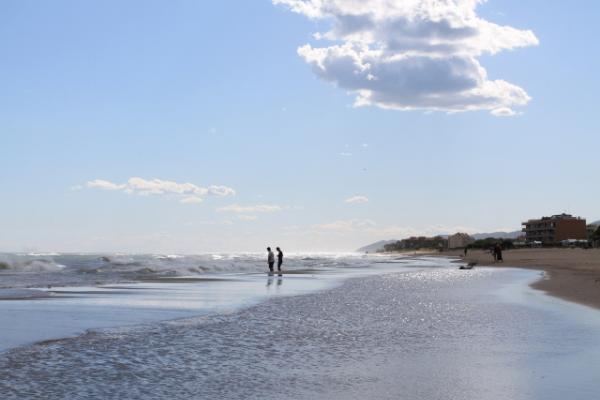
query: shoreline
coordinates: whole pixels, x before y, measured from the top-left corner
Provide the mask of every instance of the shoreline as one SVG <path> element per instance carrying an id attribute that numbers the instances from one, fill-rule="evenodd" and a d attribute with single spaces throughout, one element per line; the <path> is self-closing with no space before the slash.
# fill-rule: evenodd
<path id="1" fill-rule="evenodd" d="M 428 254 L 432 256 L 456 258 L 465 262 L 475 262 L 478 266 L 493 267 L 511 267 L 544 271 L 545 277 L 531 284 L 532 288 L 542 291 L 555 297 L 595 308 L 600 310 L 600 249 L 585 250 L 581 249 L 545 249 L 519 249 L 503 251 L 504 263 L 494 263 L 489 251 L 479 250 L 469 250 L 465 258 L 462 250 L 454 250 Z"/>
<path id="2" fill-rule="evenodd" d="M 297 273 L 287 277 L 262 274 L 247 274 L 243 276 L 225 276 L 202 279 L 194 278 L 164 279 L 95 286 L 76 286 L 53 289 L 0 289 L 0 324 L 3 328 L 0 337 L 0 355 L 11 350 L 47 342 L 80 337 L 90 331 L 96 332 L 118 328 L 126 330 L 138 326 L 159 324 L 164 322 L 190 319 L 240 310 L 263 302 L 274 297 L 295 296 L 324 290 L 335 287 L 341 282 L 340 277 L 325 275 L 319 280 L 310 275 Z"/>
<path id="3" fill-rule="evenodd" d="M 90 330 L 95 331 L 117 327 L 126 328 L 133 326 L 192 318 L 237 310 L 258 304 L 274 297 L 296 296 L 335 288 L 345 281 L 360 276 L 382 275 L 390 273 L 407 271 L 406 266 L 393 262 L 365 265 L 360 257 L 358 265 L 335 268 L 330 265 L 324 265 L 318 268 L 310 265 L 272 273 L 267 271 L 215 274 L 208 276 L 166 277 L 162 276 L 148 277 L 132 282 L 98 284 L 53 287 L 17 288 L 0 288 L 0 325 L 5 327 L 0 335 L 0 354 L 11 349 L 47 341 L 76 337 Z M 39 328 L 40 321 L 46 321 L 43 328 Z"/>
<path id="4" fill-rule="evenodd" d="M 531 298 L 517 295 L 514 302 L 490 301 L 488 295 L 510 287 L 504 294 L 510 296 L 513 289 L 525 290 L 535 272 L 519 270 L 497 270 L 465 274 L 452 266 L 411 274 L 373 275 L 348 279 L 340 286 L 292 297 L 280 296 L 231 312 L 163 324 L 95 332 L 64 340 L 42 342 L 32 348 L 17 349 L 0 355 L 0 366 L 5 372 L 2 381 L 7 400 L 34 396 L 58 400 L 85 392 L 96 398 L 137 398 L 142 390 L 158 399 L 214 398 L 309 399 L 352 398 L 439 398 L 440 393 L 452 398 L 498 399 L 504 396 L 525 393 L 511 398 L 563 398 L 583 393 L 596 392 L 598 385 L 594 375 L 600 349 L 597 340 L 600 324 L 586 325 L 584 316 L 596 312 L 588 309 L 572 310 L 560 304 L 550 304 L 549 308 L 528 306 L 531 302 L 542 301 L 542 295 Z M 90 368 L 93 373 L 81 375 L 81 369 Z"/>

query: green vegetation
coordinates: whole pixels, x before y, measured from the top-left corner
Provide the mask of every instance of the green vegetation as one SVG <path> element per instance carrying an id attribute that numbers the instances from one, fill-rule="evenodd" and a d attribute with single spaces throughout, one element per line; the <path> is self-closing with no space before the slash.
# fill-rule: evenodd
<path id="1" fill-rule="evenodd" d="M 468 246 L 469 248 L 474 249 L 489 249 L 496 245 L 496 244 L 500 243 L 503 249 L 510 249 L 514 248 L 514 241 L 511 239 L 487 238 L 477 240 Z"/>
<path id="2" fill-rule="evenodd" d="M 388 252 L 394 252 L 410 250 L 429 249 L 442 249 L 446 247 L 447 240 L 439 235 L 435 237 L 413 237 L 406 239 L 401 240 L 394 243 L 387 244 L 383 247 L 383 251 Z"/>
<path id="3" fill-rule="evenodd" d="M 0 260 L 0 270 L 5 270 L 10 268 L 8 264 L 4 262 L 1 262 Z"/>
<path id="4" fill-rule="evenodd" d="M 441 236 L 436 236 L 434 237 L 413 237 L 385 245 L 381 251 L 386 252 L 396 252 L 426 249 L 434 249 L 439 250 L 446 249 L 447 245 L 447 239 Z M 503 249 L 511 249 L 515 247 L 513 239 L 497 238 L 488 238 L 477 240 L 467 247 L 471 249 L 482 249 L 486 250 L 491 248 L 500 243 Z"/>

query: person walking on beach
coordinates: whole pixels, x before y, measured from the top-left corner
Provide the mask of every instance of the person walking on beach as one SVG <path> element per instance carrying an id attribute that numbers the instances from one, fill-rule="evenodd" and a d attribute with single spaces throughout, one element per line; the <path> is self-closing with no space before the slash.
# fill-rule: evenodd
<path id="1" fill-rule="evenodd" d="M 494 261 L 495 263 L 497 260 L 497 255 L 495 246 L 492 246 L 490 249 L 490 254 L 492 254 Z"/>
<path id="2" fill-rule="evenodd" d="M 268 255 L 268 259 L 267 259 L 270 272 L 272 273 L 274 270 L 274 265 L 275 257 L 273 252 L 272 252 L 270 247 L 267 247 Z"/>
<path id="3" fill-rule="evenodd" d="M 278 253 L 277 255 L 278 261 L 278 271 L 281 272 L 281 268 L 283 261 L 283 254 L 282 250 L 278 247 L 276 249 Z"/>
<path id="4" fill-rule="evenodd" d="M 466 257 L 468 252 L 468 246 L 465 246 L 464 251 L 464 257 Z"/>
<path id="5" fill-rule="evenodd" d="M 495 258 L 496 262 L 503 262 L 502 251 L 502 247 L 500 244 L 496 244 L 495 248 L 494 249 Z"/>

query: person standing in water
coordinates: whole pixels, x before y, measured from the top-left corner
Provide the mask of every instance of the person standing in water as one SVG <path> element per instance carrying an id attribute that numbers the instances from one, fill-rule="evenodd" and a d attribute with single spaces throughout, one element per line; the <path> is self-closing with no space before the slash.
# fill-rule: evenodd
<path id="1" fill-rule="evenodd" d="M 274 265 L 275 257 L 273 252 L 272 252 L 270 247 L 267 247 L 268 255 L 268 259 L 267 259 L 270 272 L 272 273 L 274 270 Z"/>
<path id="2" fill-rule="evenodd" d="M 283 254 L 282 250 L 278 247 L 276 249 L 278 253 L 277 258 L 278 256 L 278 271 L 281 272 L 281 268 L 283 261 Z"/>

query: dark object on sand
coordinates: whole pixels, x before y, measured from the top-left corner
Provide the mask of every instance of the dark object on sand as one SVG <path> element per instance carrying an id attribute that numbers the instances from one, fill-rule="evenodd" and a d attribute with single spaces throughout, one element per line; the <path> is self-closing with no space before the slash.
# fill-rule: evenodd
<path id="1" fill-rule="evenodd" d="M 474 266 L 478 264 L 475 262 L 471 262 L 466 265 L 463 265 L 458 268 L 461 270 L 468 270 L 473 269 Z"/>

